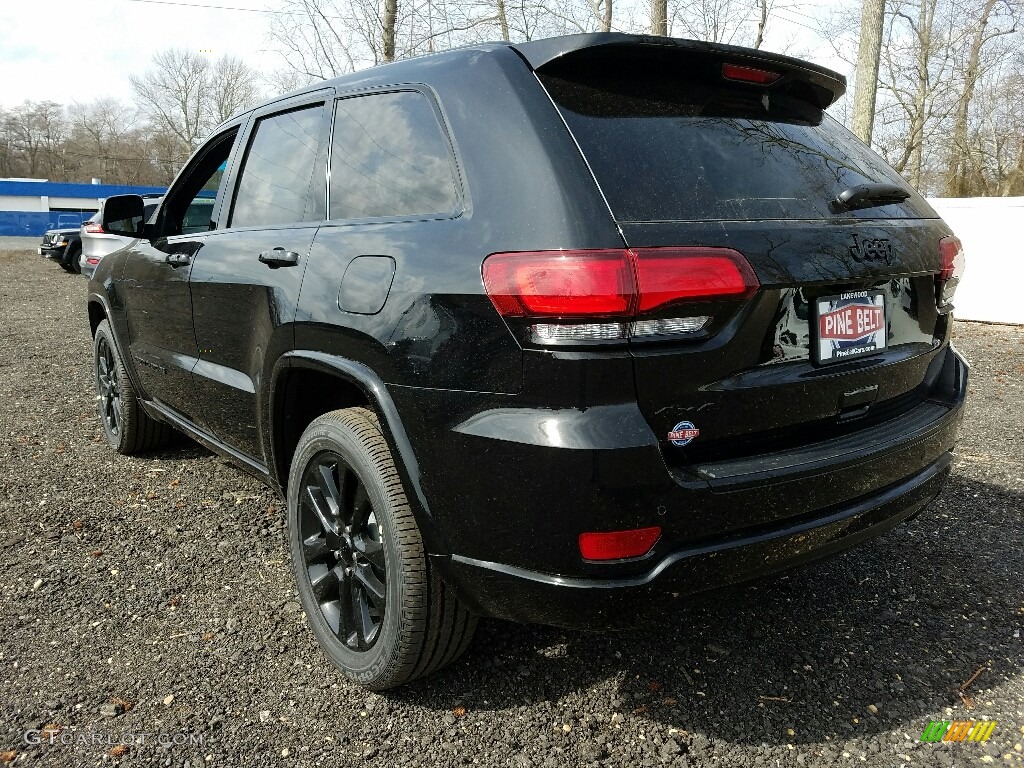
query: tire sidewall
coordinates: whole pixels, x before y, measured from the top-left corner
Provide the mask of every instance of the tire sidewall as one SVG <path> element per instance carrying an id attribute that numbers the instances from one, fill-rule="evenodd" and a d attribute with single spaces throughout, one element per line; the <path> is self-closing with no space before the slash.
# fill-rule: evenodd
<path id="1" fill-rule="evenodd" d="M 392 501 L 384 490 L 385 486 L 380 470 L 357 434 L 331 417 L 314 421 L 300 439 L 289 474 L 287 501 L 287 517 L 289 550 L 300 599 L 311 629 L 329 658 L 352 680 L 369 687 L 388 673 L 398 655 L 403 621 L 407 620 L 404 578 L 410 554 L 402 551 L 398 544 L 398 533 L 392 513 Z M 309 461 L 324 450 L 338 453 L 358 476 L 371 501 L 377 523 L 383 534 L 386 563 L 386 605 L 384 618 L 377 640 L 367 652 L 352 652 L 341 642 L 326 622 L 313 596 L 302 552 L 298 514 L 302 478 Z"/>

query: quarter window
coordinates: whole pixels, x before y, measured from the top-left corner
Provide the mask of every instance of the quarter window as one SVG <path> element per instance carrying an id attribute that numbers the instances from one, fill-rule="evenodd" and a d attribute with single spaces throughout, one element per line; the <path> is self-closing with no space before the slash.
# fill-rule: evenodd
<path id="1" fill-rule="evenodd" d="M 268 226 L 300 222 L 304 220 L 312 175 L 319 146 L 322 104 L 263 118 L 257 121 L 238 184 L 231 223 L 231 227 Z"/>
<path id="2" fill-rule="evenodd" d="M 423 94 L 411 90 L 341 99 L 337 101 L 331 158 L 330 219 L 350 219 L 447 214 L 456 210 L 457 195 L 448 146 L 430 102 Z"/>

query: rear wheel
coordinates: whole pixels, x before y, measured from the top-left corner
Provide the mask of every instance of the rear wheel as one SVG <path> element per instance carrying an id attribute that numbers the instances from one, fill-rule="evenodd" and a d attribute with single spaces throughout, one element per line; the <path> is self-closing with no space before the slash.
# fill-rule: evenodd
<path id="1" fill-rule="evenodd" d="M 431 567 L 393 460 L 374 413 L 361 407 L 327 413 L 312 422 L 301 437 L 292 464 L 288 487 L 289 544 L 300 598 L 315 636 L 332 662 L 350 679 L 374 691 L 392 688 L 437 670 L 457 658 L 468 646 L 477 622 Z"/>
<path id="2" fill-rule="evenodd" d="M 99 415 L 108 444 L 118 453 L 129 455 L 150 451 L 165 445 L 173 434 L 172 428 L 149 417 L 142 409 L 115 345 L 108 320 L 104 320 L 98 325 L 94 338 L 94 363 Z"/>

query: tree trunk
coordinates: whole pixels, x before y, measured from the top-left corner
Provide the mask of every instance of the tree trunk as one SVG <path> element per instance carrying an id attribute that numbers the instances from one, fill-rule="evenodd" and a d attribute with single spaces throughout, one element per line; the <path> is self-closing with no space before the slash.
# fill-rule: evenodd
<path id="1" fill-rule="evenodd" d="M 997 0 L 987 0 L 978 21 L 972 38 L 963 91 L 958 101 L 955 116 L 951 147 L 951 155 L 947 174 L 945 195 L 951 197 L 961 197 L 967 195 L 967 178 L 969 171 L 970 148 L 968 144 L 968 124 L 969 110 L 979 75 L 981 50 L 985 42 L 985 31 Z"/>
<path id="2" fill-rule="evenodd" d="M 604 5 L 604 12 L 602 20 L 602 32 L 611 32 L 613 4 L 613 0 L 605 0 Z"/>
<path id="3" fill-rule="evenodd" d="M 668 5 L 667 0 L 651 0 L 651 31 L 653 35 L 668 36 L 668 25 L 667 21 L 668 13 Z"/>
<path id="4" fill-rule="evenodd" d="M 885 0 L 862 0 L 861 36 L 859 44 L 853 112 L 853 131 L 861 140 L 870 145 L 872 139 L 882 37 L 885 13 Z"/>
<path id="5" fill-rule="evenodd" d="M 395 60 L 396 25 L 398 0 L 385 0 L 383 27 L 383 58 L 385 62 L 391 62 Z"/>
<path id="6" fill-rule="evenodd" d="M 497 14 L 501 32 L 501 39 L 505 40 L 509 40 L 510 38 L 509 28 L 507 18 L 505 2 L 504 0 L 497 0 Z"/>
<path id="7" fill-rule="evenodd" d="M 757 32 L 756 40 L 753 47 L 758 50 L 763 43 L 768 17 L 768 0 L 759 0 L 760 12 L 760 17 Z M 876 73 L 877 71 L 877 57 L 876 59 Z"/>

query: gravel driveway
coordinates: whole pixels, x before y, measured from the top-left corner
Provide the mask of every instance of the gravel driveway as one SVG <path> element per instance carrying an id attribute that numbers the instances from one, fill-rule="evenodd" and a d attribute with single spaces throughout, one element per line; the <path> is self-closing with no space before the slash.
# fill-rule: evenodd
<path id="1" fill-rule="evenodd" d="M 970 324 L 958 325 L 955 340 L 973 364 L 969 409 L 953 479 L 939 500 L 915 521 L 859 549 L 768 584 L 722 593 L 689 605 L 641 631 L 598 636 L 486 621 L 464 659 L 430 679 L 385 695 L 365 694 L 329 668 L 303 621 L 286 558 L 281 504 L 267 489 L 188 440 L 150 457 L 127 459 L 107 450 L 94 412 L 90 343 L 84 303 L 86 282 L 27 251 L 0 251 L 0 305 L 5 326 L 0 357 L 0 628 L 0 760 L 18 765 L 299 766 L 507 765 L 514 766 L 771 766 L 1019 764 L 1024 761 L 1024 519 L 1024 328 Z M 934 745 L 918 741 L 929 720 L 998 719 L 990 742 Z M 956 690 L 982 669 L 961 695 Z"/>

